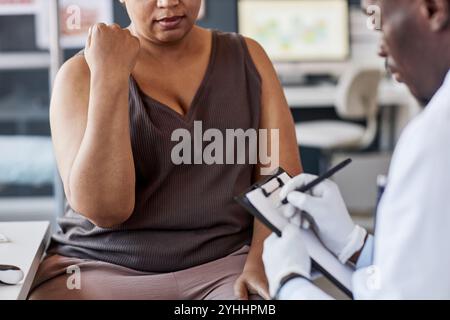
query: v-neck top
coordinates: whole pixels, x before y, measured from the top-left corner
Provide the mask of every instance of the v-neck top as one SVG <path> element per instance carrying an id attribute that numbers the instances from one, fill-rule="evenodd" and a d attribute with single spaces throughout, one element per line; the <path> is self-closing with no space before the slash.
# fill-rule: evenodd
<path id="1" fill-rule="evenodd" d="M 138 90 L 139 94 L 144 101 L 144 102 L 152 105 L 157 108 L 161 108 L 163 112 L 171 113 L 175 116 L 177 116 L 182 120 L 188 122 L 192 120 L 192 117 L 191 117 L 199 103 L 198 102 L 204 92 L 206 85 L 208 82 L 213 69 L 216 62 L 216 50 L 217 32 L 213 30 L 211 33 L 212 42 L 211 43 L 211 49 L 208 62 L 207 68 L 200 85 L 195 94 L 189 106 L 185 115 L 183 115 L 174 110 L 167 105 L 155 99 L 151 95 L 148 95 L 142 91 L 137 82 L 132 75 L 130 78 L 133 86 Z"/>
<path id="2" fill-rule="evenodd" d="M 177 271 L 203 264 L 226 256 L 251 243 L 253 217 L 237 204 L 234 198 L 252 185 L 255 166 L 248 161 L 244 164 L 229 164 L 225 161 L 214 164 L 174 163 L 172 153 L 179 140 L 174 140 L 172 134 L 180 129 L 190 133 L 192 149 L 195 150 L 195 139 L 203 149 L 213 142 L 198 136 L 198 127 L 202 134 L 209 129 L 217 129 L 221 132 L 225 140 L 227 129 L 238 130 L 259 129 L 261 100 L 261 78 L 252 60 L 243 37 L 237 34 L 213 31 L 213 40 L 209 64 L 202 82 L 185 117 L 142 92 L 134 79 L 130 76 L 129 89 L 129 109 L 131 140 L 136 175 L 135 198 L 135 208 L 130 218 L 120 226 L 109 229 L 97 227 L 67 205 L 66 215 L 58 221 L 62 230 L 55 235 L 49 253 L 103 261 L 142 271 L 160 273 Z M 246 158 L 254 151 L 248 148 Z"/>

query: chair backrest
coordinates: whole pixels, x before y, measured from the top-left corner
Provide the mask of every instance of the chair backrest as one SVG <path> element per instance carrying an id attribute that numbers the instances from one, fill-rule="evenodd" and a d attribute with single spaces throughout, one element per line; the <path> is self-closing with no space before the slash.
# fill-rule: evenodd
<path id="1" fill-rule="evenodd" d="M 338 115 L 342 118 L 348 120 L 362 120 L 371 118 L 375 116 L 378 110 L 378 89 L 382 75 L 381 69 L 366 67 L 360 67 L 358 68 L 351 68 L 343 74 L 339 80 L 335 105 Z"/>

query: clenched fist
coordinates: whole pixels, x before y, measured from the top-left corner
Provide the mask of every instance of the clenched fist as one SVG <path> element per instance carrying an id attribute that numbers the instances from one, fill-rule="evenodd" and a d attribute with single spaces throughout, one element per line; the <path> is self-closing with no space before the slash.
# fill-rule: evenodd
<path id="1" fill-rule="evenodd" d="M 123 74 L 129 75 L 132 71 L 135 65 L 140 48 L 140 43 L 138 39 L 131 34 L 129 30 L 123 29 L 117 24 L 108 25 L 101 23 L 91 26 L 85 48 L 85 57 L 91 73 L 104 72 L 111 74 Z"/>

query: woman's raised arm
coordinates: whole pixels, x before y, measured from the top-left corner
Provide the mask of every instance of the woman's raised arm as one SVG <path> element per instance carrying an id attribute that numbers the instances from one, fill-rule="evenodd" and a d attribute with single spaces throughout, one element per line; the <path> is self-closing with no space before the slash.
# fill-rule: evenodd
<path id="1" fill-rule="evenodd" d="M 133 212 L 135 200 L 135 174 L 130 136 L 128 99 L 129 91 L 129 77 L 134 66 L 139 50 L 139 41 L 130 34 L 128 30 L 122 30 L 118 25 L 108 26 L 100 24 L 93 27 L 86 45 L 85 56 L 77 56 L 68 61 L 59 72 L 54 85 L 50 111 L 50 118 L 54 147 L 59 170 L 64 186 L 66 196 L 71 207 L 99 227 L 109 228 L 125 222 Z"/>

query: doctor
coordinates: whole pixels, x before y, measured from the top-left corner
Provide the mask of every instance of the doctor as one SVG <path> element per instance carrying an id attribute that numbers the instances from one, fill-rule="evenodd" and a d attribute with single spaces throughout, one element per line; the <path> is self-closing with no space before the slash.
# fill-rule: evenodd
<path id="1" fill-rule="evenodd" d="M 281 197 L 287 196 L 290 204 L 286 211 L 286 215 L 291 215 L 295 209 L 307 212 L 314 220 L 314 229 L 326 247 L 344 263 L 354 262 L 357 270 L 353 277 L 353 292 L 356 299 L 450 299 L 450 76 L 450 0 L 380 0 L 376 1 L 363 1 L 363 6 L 377 5 L 381 8 L 383 40 L 380 49 L 380 55 L 385 58 L 392 74 L 397 80 L 405 83 L 416 97 L 427 106 L 422 114 L 415 119 L 404 132 L 399 142 L 392 161 L 388 185 L 379 207 L 376 238 L 367 235 L 366 231 L 352 222 L 336 184 L 328 180 L 314 189 L 311 196 L 293 191 L 315 177 L 304 174 L 295 178 L 282 190 Z M 266 240 L 263 258 L 269 282 L 271 295 L 280 299 L 324 299 L 331 298 L 310 282 L 310 260 L 297 227 L 290 225 L 283 232 L 283 237 L 271 236 Z"/>

